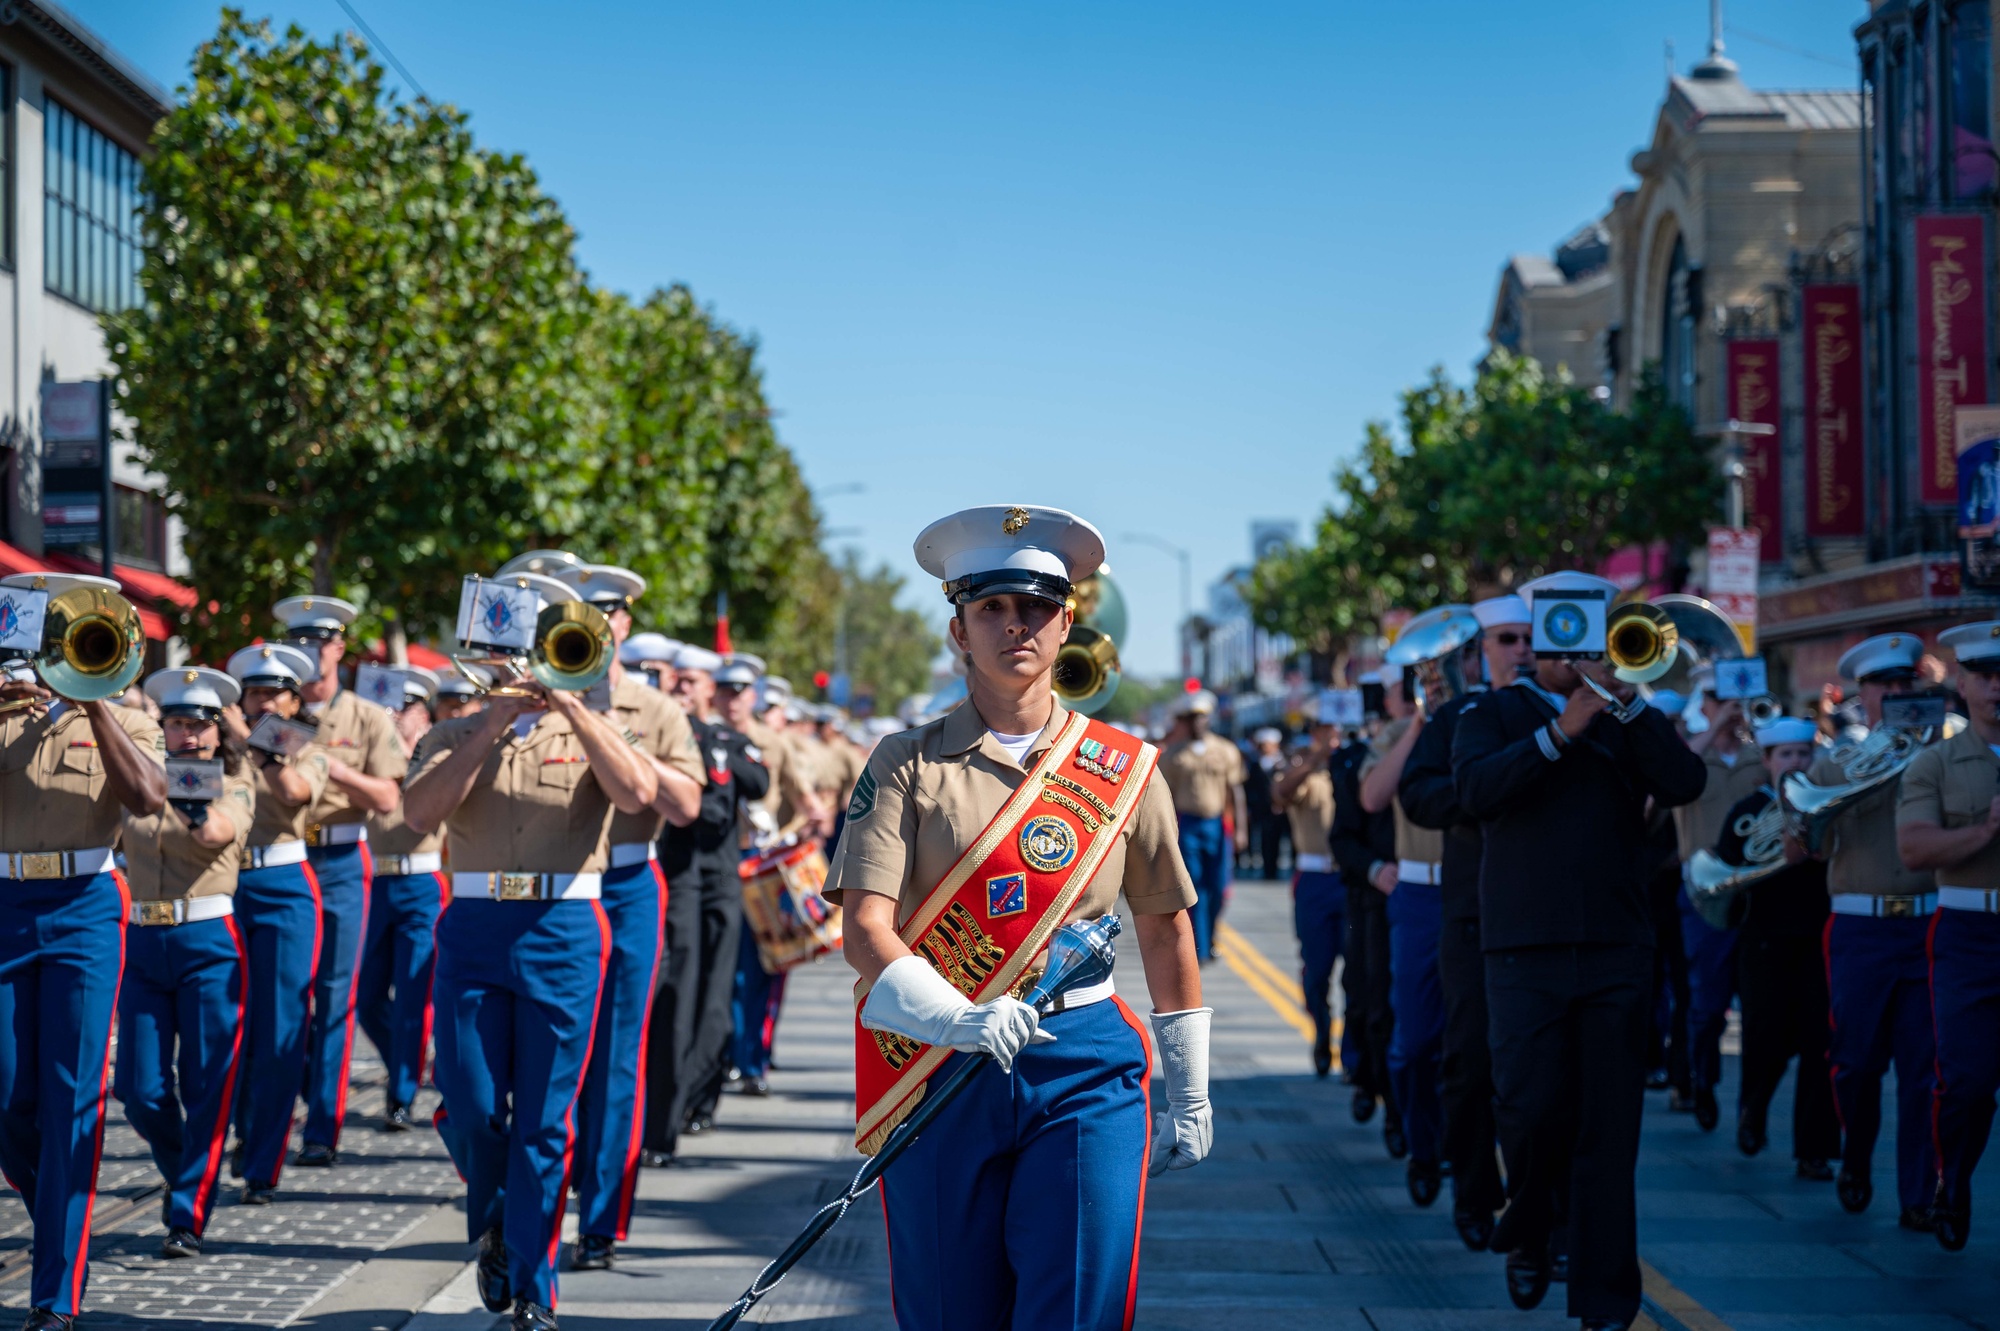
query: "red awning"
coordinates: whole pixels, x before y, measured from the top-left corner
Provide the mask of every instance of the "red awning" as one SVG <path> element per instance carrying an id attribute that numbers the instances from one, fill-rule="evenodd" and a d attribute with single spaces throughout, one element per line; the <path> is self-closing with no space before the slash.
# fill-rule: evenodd
<path id="1" fill-rule="evenodd" d="M 120 565 L 114 565 L 115 574 L 126 591 L 135 594 L 134 607 L 140 619 L 143 632 L 151 640 L 164 642 L 174 635 L 174 630 L 160 614 L 143 602 L 150 599 L 164 599 L 175 605 L 192 606 L 196 597 L 193 590 L 169 578 Z M 40 572 L 74 572 L 96 574 L 100 566 L 60 553 L 50 554 L 38 559 L 5 542 L 0 542 L 0 576 Z M 162 587 L 176 589 L 171 596 L 158 588 Z"/>
<path id="2" fill-rule="evenodd" d="M 452 671 L 452 663 L 446 655 L 419 643 L 412 642 L 405 645 L 408 664 L 440 672 Z M 386 644 L 380 639 L 368 641 L 361 659 L 385 664 L 389 661 Z"/>

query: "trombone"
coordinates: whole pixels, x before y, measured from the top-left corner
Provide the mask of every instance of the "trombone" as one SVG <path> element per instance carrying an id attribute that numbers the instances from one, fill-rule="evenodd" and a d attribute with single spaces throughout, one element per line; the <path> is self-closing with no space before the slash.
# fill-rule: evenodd
<path id="1" fill-rule="evenodd" d="M 41 649 L 28 658 L 49 689 L 59 697 L 76 702 L 104 700 L 122 695 L 144 668 L 144 636 L 138 612 L 129 600 L 104 586 L 78 586 L 50 597 L 45 608 Z M 32 700 L 18 700 L 0 707 L 0 715 L 34 705 Z"/>
<path id="2" fill-rule="evenodd" d="M 1630 602 L 1613 607 L 1607 615 L 1605 660 L 1611 665 L 1616 679 L 1642 687 L 1641 700 L 1637 704 L 1625 702 L 1588 675 L 1578 671 L 1581 680 L 1607 703 L 1607 710 L 1619 721 L 1630 721 L 1636 714 L 1646 694 L 1645 686 L 1667 674 L 1676 665 L 1681 634 L 1673 614 L 1659 603 Z"/>
<path id="3" fill-rule="evenodd" d="M 457 652 L 450 654 L 455 668 L 485 697 L 533 697 L 537 690 L 587 691 L 607 677 L 613 657 L 611 625 L 604 613 L 584 602 L 571 600 L 544 606 L 539 612 L 531 650 L 527 655 Z M 490 683 L 468 666 L 492 673 Z"/>

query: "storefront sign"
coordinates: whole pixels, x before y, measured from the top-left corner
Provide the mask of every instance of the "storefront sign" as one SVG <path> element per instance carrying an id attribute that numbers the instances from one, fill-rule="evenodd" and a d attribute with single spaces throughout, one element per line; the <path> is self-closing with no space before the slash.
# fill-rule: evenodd
<path id="1" fill-rule="evenodd" d="M 2000 522 L 2000 406 L 1959 407 L 1955 414 L 1955 446 L 1958 480 L 1958 526 L 1964 578 L 1967 585 L 1984 588 L 2000 586 Z"/>
<path id="2" fill-rule="evenodd" d="M 1755 655 L 1759 609 L 1758 574 L 1762 537 L 1756 528 L 1710 528 L 1708 536 L 1708 567 L 1704 591 L 1707 598 L 1730 620 L 1742 642 L 1745 655 Z"/>
<path id="3" fill-rule="evenodd" d="M 1958 497 L 1956 457 L 1955 407 L 1987 403 L 1985 252 L 1984 220 L 1966 215 L 1928 215 L 1915 218 L 1915 256 L 1917 404 L 1921 502 L 1928 504 L 1955 504 Z"/>
<path id="4" fill-rule="evenodd" d="M 1789 637 L 1801 632 L 1820 632 L 1954 610 L 1962 599 L 1963 589 L 1960 566 L 1955 559 L 1915 556 L 1837 574 L 1826 575 L 1769 593 L 1761 603 L 1761 626 L 1766 636 Z"/>
<path id="5" fill-rule="evenodd" d="M 1805 423 L 1805 527 L 1808 537 L 1863 535 L 1864 420 L 1859 287 L 1855 284 L 1807 284 L 1802 293 Z"/>
<path id="6" fill-rule="evenodd" d="M 1747 525 L 1762 532 L 1761 559 L 1774 563 L 1783 557 L 1780 445 L 1776 431 L 1781 421 L 1779 361 L 1780 345 L 1776 339 L 1738 339 L 1727 343 L 1728 415 L 1737 422 L 1772 427 L 1768 435 L 1738 435 L 1745 470 L 1744 517 Z"/>

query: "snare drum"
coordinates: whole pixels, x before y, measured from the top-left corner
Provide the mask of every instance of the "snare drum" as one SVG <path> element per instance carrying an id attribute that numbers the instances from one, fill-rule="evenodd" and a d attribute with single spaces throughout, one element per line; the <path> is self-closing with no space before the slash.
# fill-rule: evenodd
<path id="1" fill-rule="evenodd" d="M 760 962 L 766 973 L 778 974 L 842 949 L 841 911 L 822 896 L 828 869 L 827 859 L 817 842 L 798 845 L 776 848 L 745 859 L 738 867 L 743 883 L 744 916 L 758 947 Z"/>

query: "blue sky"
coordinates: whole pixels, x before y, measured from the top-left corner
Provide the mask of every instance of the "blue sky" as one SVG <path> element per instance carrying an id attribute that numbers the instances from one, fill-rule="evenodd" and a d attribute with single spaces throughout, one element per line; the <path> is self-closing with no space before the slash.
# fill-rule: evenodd
<path id="1" fill-rule="evenodd" d="M 482 142 L 527 154 L 580 232 L 580 257 L 600 283 L 634 293 L 683 280 L 731 322 L 758 335 L 781 431 L 820 490 L 824 509 L 835 538 L 897 568 L 930 600 L 909 543 L 926 521 L 970 502 L 1045 502 L 1075 509 L 1100 525 L 1133 605 L 1128 670 L 1175 670 L 1176 562 L 1122 536 L 1149 531 L 1190 550 L 1197 590 L 1246 557 L 1252 519 L 1294 518 L 1308 529 L 1329 495 L 1328 473 L 1405 386 L 1440 362 L 1462 377 L 1480 352 L 1498 273 L 1508 253 L 1544 250 L 1603 209 L 1652 129 L 1671 38 L 1684 71 L 1706 47 L 1706 0 L 1430 0 L 1426 3 L 896 3 L 771 0 L 758 4 L 351 0 L 429 94 L 469 109 Z M 1860 0 L 1727 0 L 1728 51 L 1758 88 L 1849 87 Z M 171 88 L 218 17 L 209 0 L 64 0 L 78 18 Z M 256 12 L 324 34 L 352 25 L 335 0 L 290 0 Z"/>

